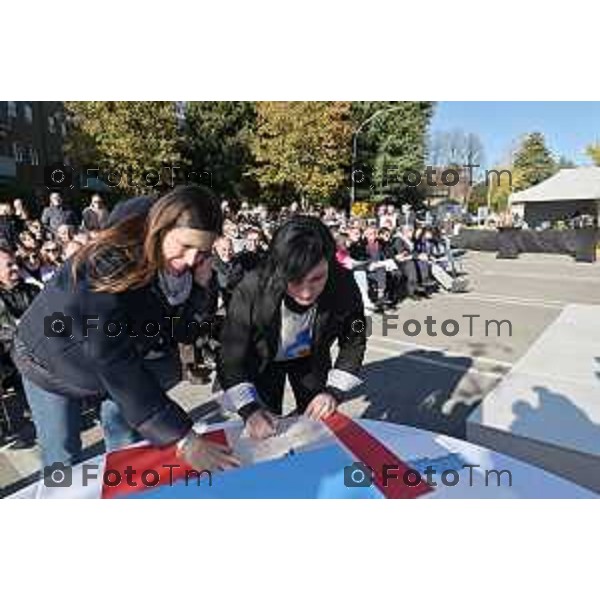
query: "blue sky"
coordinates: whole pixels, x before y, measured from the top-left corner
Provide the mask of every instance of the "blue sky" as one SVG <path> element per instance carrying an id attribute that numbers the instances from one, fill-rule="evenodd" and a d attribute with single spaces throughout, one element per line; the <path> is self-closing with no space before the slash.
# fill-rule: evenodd
<path id="1" fill-rule="evenodd" d="M 508 155 L 511 148 L 522 134 L 540 130 L 545 136 L 547 145 L 558 157 L 562 155 L 578 164 L 593 164 L 584 152 L 586 146 L 596 140 L 600 141 L 600 102 L 506 102 L 495 101 L 491 102 L 437 102 L 430 131 L 447 131 L 461 128 L 464 132 L 477 134 L 483 143 L 485 156 L 483 166 L 489 168 Z"/>

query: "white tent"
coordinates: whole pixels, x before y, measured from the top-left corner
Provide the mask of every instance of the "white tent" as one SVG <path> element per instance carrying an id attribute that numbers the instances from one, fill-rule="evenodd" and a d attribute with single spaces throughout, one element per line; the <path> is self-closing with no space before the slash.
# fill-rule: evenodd
<path id="1" fill-rule="evenodd" d="M 570 217 L 574 212 L 597 214 L 600 197 L 600 167 L 592 166 L 581 167 L 562 169 L 550 178 L 521 192 L 514 193 L 509 196 L 509 204 L 513 212 L 524 212 L 527 222 Z"/>
<path id="2" fill-rule="evenodd" d="M 509 200 L 510 204 L 515 204 L 533 202 L 565 201 L 574 200 L 600 200 L 600 167 L 592 166 L 585 166 L 576 168 L 562 169 L 557 173 L 546 180 L 523 191 L 511 194 Z"/>

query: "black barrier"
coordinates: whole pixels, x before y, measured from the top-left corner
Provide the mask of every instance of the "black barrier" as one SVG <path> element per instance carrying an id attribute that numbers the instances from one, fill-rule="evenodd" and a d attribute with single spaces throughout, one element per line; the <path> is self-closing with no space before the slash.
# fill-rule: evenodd
<path id="1" fill-rule="evenodd" d="M 497 232 L 498 240 L 498 249 L 497 258 L 508 259 L 518 258 L 521 248 L 520 242 L 522 242 L 518 235 L 520 230 L 513 228 L 499 228 Z"/>
<path id="2" fill-rule="evenodd" d="M 567 254 L 574 257 L 576 261 L 587 262 L 594 262 L 596 258 L 596 246 L 598 242 L 598 229 L 594 228 L 537 231 L 528 229 L 510 228 L 498 228 L 498 231 L 484 230 L 463 230 L 452 239 L 452 247 L 470 250 L 487 251 L 497 252 L 497 258 L 518 258 L 520 253 L 544 253 Z"/>
<path id="3" fill-rule="evenodd" d="M 499 251 L 497 231 L 493 230 L 473 229 L 462 229 L 459 234 L 452 238 L 452 247 L 469 250 L 495 252 Z"/>
<path id="4" fill-rule="evenodd" d="M 598 229 L 595 228 L 575 229 L 576 235 L 576 240 L 575 257 L 576 261 L 585 262 L 596 262 L 596 249 L 598 242 Z"/>

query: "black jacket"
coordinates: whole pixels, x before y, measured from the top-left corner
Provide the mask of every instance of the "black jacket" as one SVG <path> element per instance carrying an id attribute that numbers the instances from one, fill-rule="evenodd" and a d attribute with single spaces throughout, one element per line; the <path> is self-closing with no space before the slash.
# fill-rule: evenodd
<path id="1" fill-rule="evenodd" d="M 355 242 L 350 243 L 348 247 L 348 251 L 352 259 L 356 261 L 368 261 L 369 258 L 366 247 L 366 241 L 363 239 Z"/>
<path id="2" fill-rule="evenodd" d="M 213 270 L 216 276 L 216 280 L 225 305 L 228 306 L 233 291 L 242 279 L 244 275 L 244 268 L 242 263 L 238 256 L 234 256 L 229 262 L 225 262 L 218 256 L 213 257 Z"/>
<path id="3" fill-rule="evenodd" d="M 243 267 L 245 273 L 253 270 L 257 268 L 265 262 L 267 254 L 265 251 L 259 249 L 258 251 L 252 252 L 248 250 L 243 251 L 237 255 Z"/>
<path id="4" fill-rule="evenodd" d="M 13 289 L 6 289 L 0 286 L 0 354 L 8 354 L 12 347 L 18 321 L 39 292 L 39 287 L 20 281 Z"/>
<path id="5" fill-rule="evenodd" d="M 281 304 L 284 292 L 276 292 L 266 279 L 264 270 L 260 269 L 247 274 L 234 291 L 221 336 L 221 350 L 218 360 L 218 376 L 224 391 L 243 382 L 253 383 L 258 375 L 264 372 L 277 354 L 281 324 Z M 363 306 L 359 290 L 351 272 L 336 264 L 331 268 L 326 288 L 318 300 L 310 358 L 315 373 L 320 375 L 313 380 L 324 383 L 321 389 L 314 389 L 315 395 L 324 389 L 325 375 L 331 367 L 331 348 L 336 339 L 339 344 L 339 351 L 334 367 L 356 376 L 361 367 L 366 347 L 366 326 Z"/>

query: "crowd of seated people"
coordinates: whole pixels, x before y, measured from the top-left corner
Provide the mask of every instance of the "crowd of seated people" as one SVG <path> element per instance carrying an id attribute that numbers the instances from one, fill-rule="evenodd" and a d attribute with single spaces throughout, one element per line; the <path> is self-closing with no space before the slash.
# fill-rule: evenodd
<path id="1" fill-rule="evenodd" d="M 338 258 L 343 265 L 352 270 L 363 295 L 363 302 L 367 311 L 380 310 L 395 306 L 404 298 L 424 299 L 440 289 L 452 292 L 465 291 L 467 284 L 466 279 L 458 272 L 448 238 L 439 228 L 423 226 L 379 227 L 356 220 L 349 222 L 347 226 L 338 226 L 334 231 L 338 246 Z"/>
<path id="2" fill-rule="evenodd" d="M 320 217 L 331 230 L 337 243 L 337 256 L 340 263 L 352 271 L 363 296 L 363 302 L 367 311 L 380 311 L 395 306 L 405 298 L 424 299 L 437 291 L 459 292 L 466 290 L 467 282 L 458 271 L 448 237 L 442 228 L 416 223 L 400 225 L 403 218 L 399 211 L 391 204 L 381 206 L 377 218 L 347 218 L 344 212 L 330 207 L 312 207 L 302 212 L 296 202 L 275 212 L 262 205 L 251 209 L 245 203 L 235 212 L 226 201 L 222 206 L 226 217 L 223 237 L 216 244 L 215 269 L 221 297 L 221 305 L 226 306 L 233 290 L 246 271 L 256 268 L 265 254 L 271 234 L 278 225 L 291 215 L 301 212 Z"/>

